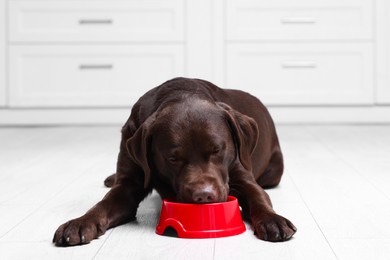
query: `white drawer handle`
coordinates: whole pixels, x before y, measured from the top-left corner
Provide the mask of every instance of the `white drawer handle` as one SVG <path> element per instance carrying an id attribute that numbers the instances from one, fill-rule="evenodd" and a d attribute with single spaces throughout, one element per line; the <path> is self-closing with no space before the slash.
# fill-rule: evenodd
<path id="1" fill-rule="evenodd" d="M 109 19 L 80 19 L 79 22 L 80 25 L 111 25 L 113 24 L 113 20 Z"/>
<path id="2" fill-rule="evenodd" d="M 289 16 L 291 17 L 284 17 L 280 19 L 280 20 L 282 24 L 314 24 L 317 22 L 315 18 L 313 17 L 294 16 L 293 16 Z"/>
<path id="3" fill-rule="evenodd" d="M 287 69 L 313 69 L 317 68 L 317 64 L 315 62 L 309 61 L 286 61 L 282 63 L 282 68 Z"/>
<path id="4" fill-rule="evenodd" d="M 111 64 L 81 64 L 79 67 L 80 70 L 109 70 L 113 69 L 113 65 Z"/>

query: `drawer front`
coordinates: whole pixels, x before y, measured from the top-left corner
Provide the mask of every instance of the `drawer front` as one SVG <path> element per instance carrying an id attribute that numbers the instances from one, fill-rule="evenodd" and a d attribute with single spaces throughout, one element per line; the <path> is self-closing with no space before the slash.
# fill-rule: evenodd
<path id="1" fill-rule="evenodd" d="M 226 85 L 230 88 L 242 88 L 255 95 L 267 104 L 298 105 L 340 105 L 373 104 L 373 65 L 371 45 L 367 43 L 353 44 L 304 44 L 229 44 L 227 48 L 227 58 Z"/>
<path id="2" fill-rule="evenodd" d="M 257 0 L 227 0 L 227 38 L 230 40 L 302 40 L 343 39 L 371 39 L 373 36 L 372 24 L 373 14 L 373 0 L 297 0 L 293 1 L 285 0 L 261 1 Z"/>
<path id="3" fill-rule="evenodd" d="M 166 45 L 157 47 L 132 45 L 133 46 L 10 46 L 10 106 L 15 107 L 61 107 L 68 106 L 81 107 L 104 106 L 129 106 L 133 104 L 148 90 L 173 77 L 183 74 L 183 48 L 179 45 Z"/>
<path id="4" fill-rule="evenodd" d="M 129 41 L 133 42 L 148 41 L 176 42 L 184 40 L 183 1 L 179 0 L 138 0 L 116 1 L 48 1 L 9 1 L 9 10 L 10 42 L 100 42 Z"/>

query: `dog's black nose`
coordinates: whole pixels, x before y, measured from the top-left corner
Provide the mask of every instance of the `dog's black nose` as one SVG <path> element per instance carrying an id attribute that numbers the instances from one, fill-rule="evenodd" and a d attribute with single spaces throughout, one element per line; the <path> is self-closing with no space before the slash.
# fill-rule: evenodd
<path id="1" fill-rule="evenodd" d="M 217 202 L 217 195 L 215 189 L 210 186 L 205 187 L 205 188 L 197 190 L 193 192 L 192 197 L 194 203 L 198 203 L 200 204 Z"/>

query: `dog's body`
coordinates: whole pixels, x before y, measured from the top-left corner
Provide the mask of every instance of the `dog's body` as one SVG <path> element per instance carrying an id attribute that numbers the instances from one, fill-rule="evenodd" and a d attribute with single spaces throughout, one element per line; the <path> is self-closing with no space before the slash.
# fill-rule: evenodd
<path id="1" fill-rule="evenodd" d="M 61 246 L 74 245 L 87 243 L 101 235 L 109 228 L 134 220 L 139 203 L 155 188 L 163 198 L 174 197 L 180 202 L 195 203 L 208 203 L 226 201 L 229 194 L 237 197 L 245 215 L 249 217 L 256 236 L 261 239 L 272 241 L 282 241 L 290 239 L 297 230 L 289 220 L 274 213 L 269 197 L 263 189 L 276 186 L 280 181 L 283 171 L 283 159 L 273 122 L 267 110 L 258 99 L 242 91 L 221 89 L 206 81 L 195 79 L 177 78 L 166 82 L 146 93 L 134 106 L 128 120 L 122 129 L 122 136 L 116 174 L 107 178 L 105 184 L 112 187 L 105 197 L 84 215 L 59 226 L 52 241 Z"/>

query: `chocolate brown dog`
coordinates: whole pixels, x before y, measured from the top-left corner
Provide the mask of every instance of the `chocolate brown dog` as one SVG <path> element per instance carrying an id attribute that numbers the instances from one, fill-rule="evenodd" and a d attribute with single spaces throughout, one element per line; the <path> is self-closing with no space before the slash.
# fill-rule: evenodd
<path id="1" fill-rule="evenodd" d="M 206 81 L 195 79 L 177 78 L 166 82 L 146 93 L 134 106 L 128 120 L 122 128 L 122 135 L 116 173 L 106 179 L 105 184 L 112 187 L 105 197 L 84 215 L 69 221 L 59 227 L 55 233 L 53 241 L 57 246 L 69 246 L 87 243 L 105 233 L 106 229 L 134 220 L 139 203 L 155 188 L 163 198 L 174 197 L 180 202 L 193 203 L 209 203 L 226 201 L 229 194 L 237 197 L 244 213 L 250 220 L 255 234 L 259 239 L 271 241 L 284 241 L 290 239 L 296 231 L 295 226 L 287 219 L 275 213 L 268 195 L 263 189 L 273 187 L 279 184 L 283 171 L 283 159 L 273 122 L 267 110 L 258 99 L 242 91 L 221 89 Z"/>

